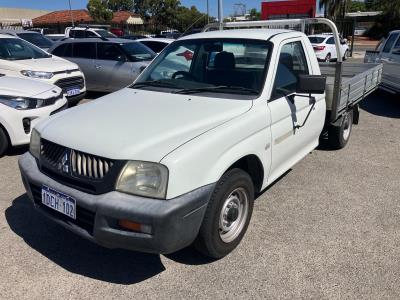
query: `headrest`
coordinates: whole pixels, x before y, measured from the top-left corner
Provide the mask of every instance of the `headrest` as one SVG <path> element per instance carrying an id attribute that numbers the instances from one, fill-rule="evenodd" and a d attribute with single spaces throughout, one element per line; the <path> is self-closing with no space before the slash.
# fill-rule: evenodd
<path id="1" fill-rule="evenodd" d="M 233 53 L 224 51 L 219 53 L 215 56 L 214 63 L 215 68 L 220 69 L 234 69 L 235 67 L 235 58 Z"/>
<path id="2" fill-rule="evenodd" d="M 280 56 L 279 63 L 280 63 L 286 66 L 289 70 L 293 70 L 293 58 L 291 54 L 287 53 L 281 53 Z"/>

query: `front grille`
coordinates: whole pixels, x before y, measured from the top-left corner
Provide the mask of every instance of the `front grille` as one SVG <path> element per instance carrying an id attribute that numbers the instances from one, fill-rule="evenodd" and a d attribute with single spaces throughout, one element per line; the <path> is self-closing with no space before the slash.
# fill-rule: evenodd
<path id="1" fill-rule="evenodd" d="M 76 88 L 83 89 L 84 87 L 84 80 L 82 76 L 73 76 L 75 77 L 70 77 L 61 79 L 55 82 L 55 85 L 61 88 L 65 94 L 69 89 Z"/>
<path id="2" fill-rule="evenodd" d="M 37 205 L 44 211 L 50 215 L 66 223 L 74 224 L 88 232 L 91 235 L 93 235 L 93 231 L 95 219 L 95 213 L 82 207 L 78 205 L 76 207 L 76 220 L 72 219 L 46 206 L 42 203 L 41 188 L 39 185 L 30 184 L 30 186 L 34 200 L 35 204 Z"/>
<path id="3" fill-rule="evenodd" d="M 53 179 L 61 183 L 85 192 L 93 194 L 101 194 L 114 190 L 115 184 L 121 170 L 125 166 L 125 161 L 119 160 L 113 160 L 89 154 L 62 146 L 41 138 L 41 146 L 40 167 L 41 171 Z"/>
<path id="4" fill-rule="evenodd" d="M 111 160 L 83 153 L 75 150 L 71 150 L 71 158 L 72 174 L 79 177 L 87 177 L 93 179 L 103 179 L 109 172 L 113 165 L 113 163 Z"/>
<path id="5" fill-rule="evenodd" d="M 41 159 L 43 159 L 53 167 L 57 167 L 57 165 L 61 162 L 62 158 L 63 154 L 64 155 L 67 148 L 63 146 L 56 144 L 46 140 L 42 139 L 41 142 Z"/>

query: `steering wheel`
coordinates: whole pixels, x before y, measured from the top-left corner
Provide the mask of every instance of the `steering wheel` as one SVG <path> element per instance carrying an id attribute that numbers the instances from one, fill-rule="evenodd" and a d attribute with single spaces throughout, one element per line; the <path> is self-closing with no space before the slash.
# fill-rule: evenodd
<path id="1" fill-rule="evenodd" d="M 172 76 L 172 79 L 176 79 L 177 76 L 181 76 L 185 78 L 185 77 L 187 78 L 195 81 L 196 79 L 192 74 L 186 71 L 179 71 L 175 72 Z"/>

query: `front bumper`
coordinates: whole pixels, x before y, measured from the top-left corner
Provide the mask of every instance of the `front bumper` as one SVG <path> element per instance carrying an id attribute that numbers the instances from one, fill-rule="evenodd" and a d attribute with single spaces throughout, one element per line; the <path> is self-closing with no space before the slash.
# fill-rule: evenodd
<path id="1" fill-rule="evenodd" d="M 40 172 L 35 159 L 29 152 L 20 157 L 19 164 L 23 182 L 29 196 L 36 208 L 57 223 L 77 234 L 96 243 L 109 248 L 119 248 L 154 253 L 171 253 L 190 245 L 197 236 L 209 199 L 214 188 L 214 184 L 205 186 L 171 200 L 159 200 L 130 195 L 114 191 L 105 194 L 95 195 L 85 193 L 61 184 Z M 41 188 L 43 184 L 72 197 L 76 200 L 76 220 L 70 219 L 55 211 L 54 212 L 41 204 Z M 119 227 L 117 221 L 122 219 L 126 219 L 135 222 L 150 225 L 152 229 L 152 234 L 139 233 L 125 230 Z"/>

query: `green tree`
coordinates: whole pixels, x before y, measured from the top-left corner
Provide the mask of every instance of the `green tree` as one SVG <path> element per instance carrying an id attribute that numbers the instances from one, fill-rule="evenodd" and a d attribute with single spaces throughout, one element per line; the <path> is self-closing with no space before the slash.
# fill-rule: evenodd
<path id="1" fill-rule="evenodd" d="M 329 19 L 335 20 L 340 16 L 344 14 L 345 11 L 347 11 L 347 7 L 350 2 L 350 0 L 320 0 L 319 5 L 320 9 L 323 8 L 325 9 L 326 17 L 331 18 Z"/>
<path id="2" fill-rule="evenodd" d="M 108 0 L 89 0 L 88 5 L 87 3 L 87 8 L 91 17 L 92 17 L 95 22 L 106 22 L 110 21 L 113 17 L 113 15 L 112 11 L 108 8 L 107 1 Z"/>
<path id="3" fill-rule="evenodd" d="M 250 20 L 254 21 L 262 19 L 261 18 L 261 13 L 259 11 L 258 12 L 256 8 L 254 8 L 249 11 L 250 16 Z"/>
<path id="4" fill-rule="evenodd" d="M 203 13 L 200 12 L 196 7 L 197 6 L 192 6 L 189 8 L 183 6 L 179 6 L 176 12 L 176 18 L 175 16 L 176 24 L 174 28 L 180 31 L 180 32 L 184 32 L 189 30 L 192 28 L 200 28 L 204 27 L 207 23 L 207 15 Z"/>
<path id="5" fill-rule="evenodd" d="M 108 8 L 112 10 L 113 11 L 133 11 L 134 7 L 134 0 L 108 0 Z"/>
<path id="6" fill-rule="evenodd" d="M 382 14 L 378 17 L 374 26 L 369 30 L 367 34 L 372 37 L 379 38 L 385 37 L 391 31 L 400 28 L 400 1 L 388 0 L 380 0 L 378 5 L 374 6 L 376 10 L 382 11 Z"/>
<path id="7" fill-rule="evenodd" d="M 366 7 L 364 2 L 358 1 L 351 1 L 348 6 L 347 8 L 347 12 L 351 12 L 366 11 Z"/>

